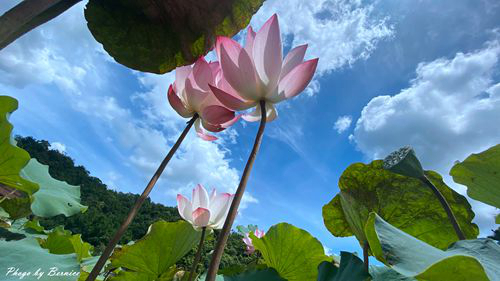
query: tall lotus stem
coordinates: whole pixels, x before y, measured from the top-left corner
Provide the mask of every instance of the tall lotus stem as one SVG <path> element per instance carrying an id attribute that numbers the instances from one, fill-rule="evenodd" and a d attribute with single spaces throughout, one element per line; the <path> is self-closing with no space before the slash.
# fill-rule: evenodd
<path id="1" fill-rule="evenodd" d="M 267 117 L 265 105 L 265 101 L 261 100 L 260 102 L 261 112 L 261 118 L 259 127 L 253 147 L 243 172 L 242 177 L 236 192 L 223 227 L 219 236 L 209 267 L 205 281 L 214 281 L 215 279 L 225 246 L 227 242 L 232 226 L 236 217 L 238 208 L 244 193 L 249 176 L 261 144 L 266 122 L 266 117 Z"/>
<path id="2" fill-rule="evenodd" d="M 364 264 L 366 272 L 369 272 L 369 244 L 366 240 L 363 246 L 363 254 Z"/>
<path id="3" fill-rule="evenodd" d="M 144 201 L 149 195 L 167 165 L 184 139 L 198 117 L 196 113 L 189 122 L 188 120 L 186 127 L 181 134 L 162 162 L 149 182 L 143 192 L 129 212 L 127 217 L 109 242 L 96 264 L 87 278 L 86 281 L 94 281 L 97 277 L 120 239 L 123 235 L 137 214 Z"/>
<path id="4" fill-rule="evenodd" d="M 442 194 L 430 180 L 424 175 L 424 176 L 419 179 L 430 188 L 433 192 L 441 204 L 447 215 L 456 233 L 459 240 L 464 240 L 466 239 L 464 234 L 459 225 L 457 220 L 452 211 L 451 208 L 446 200 Z"/>
<path id="5" fill-rule="evenodd" d="M 203 249 L 203 245 L 205 237 L 206 231 L 206 227 L 203 227 L 201 236 L 197 251 L 188 280 L 189 281 L 193 281 L 193 279 L 196 273 L 199 262 L 200 262 L 202 249 Z"/>

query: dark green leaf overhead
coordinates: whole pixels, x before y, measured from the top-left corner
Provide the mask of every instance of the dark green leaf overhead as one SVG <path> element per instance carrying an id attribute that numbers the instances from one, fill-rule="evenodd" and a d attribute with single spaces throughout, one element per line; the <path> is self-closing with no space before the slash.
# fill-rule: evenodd
<path id="1" fill-rule="evenodd" d="M 103 44 L 105 50 L 118 62 L 130 68 L 141 71 L 162 74 L 170 71 L 179 66 L 192 64 L 198 57 L 203 56 L 213 48 L 216 36 L 220 35 L 232 37 L 242 29 L 248 25 L 252 16 L 260 7 L 264 0 L 159 0 L 155 1 L 141 0 L 90 0 L 86 7 L 85 14 L 89 28 L 96 40 Z"/>

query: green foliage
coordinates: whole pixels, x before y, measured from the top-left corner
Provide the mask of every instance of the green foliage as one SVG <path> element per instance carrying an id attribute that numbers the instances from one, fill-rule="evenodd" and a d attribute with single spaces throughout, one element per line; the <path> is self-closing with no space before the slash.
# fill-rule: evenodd
<path id="1" fill-rule="evenodd" d="M 196 231 L 188 222 L 180 221 L 174 223 L 170 222 L 159 221 L 151 225 L 147 234 L 141 239 L 137 241 L 132 245 L 126 245 L 121 248 L 116 249 L 110 259 L 112 268 L 120 267 L 128 270 L 115 277 L 113 280 L 155 280 L 160 276 L 166 274 L 170 277 L 169 269 L 198 243 L 201 237 L 201 232 Z"/>
<path id="2" fill-rule="evenodd" d="M 58 216 L 47 219 L 40 219 L 41 225 L 48 229 L 54 228 L 60 225 L 74 233 L 81 233 L 83 240 L 95 246 L 96 255 L 101 251 L 119 226 L 138 197 L 138 195 L 121 193 L 108 189 L 98 178 L 92 177 L 88 171 L 82 166 L 76 166 L 71 158 L 57 151 L 49 149 L 50 144 L 46 141 L 38 141 L 30 137 L 16 137 L 17 145 L 29 152 L 32 157 L 36 158 L 39 162 L 49 166 L 49 173 L 53 178 L 67 182 L 71 185 L 81 186 L 81 203 L 88 206 L 88 210 L 84 213 L 79 213 L 70 217 Z M 177 208 L 169 207 L 154 203 L 147 199 L 139 211 L 137 216 L 128 229 L 119 243 L 124 244 L 137 240 L 145 235 L 149 225 L 161 219 L 167 221 L 180 221 Z M 221 261 L 221 268 L 237 265 L 245 265 L 256 262 L 258 255 L 245 255 L 245 245 L 242 241 L 242 236 L 236 233 L 231 233 Z M 215 239 L 206 239 L 201 263 L 199 267 L 202 272 L 207 269 L 210 262 L 210 253 L 215 247 Z M 181 269 L 189 270 L 194 259 L 196 246 L 183 258 L 177 263 Z M 214 231 L 216 236 L 218 231 Z"/>
<path id="3" fill-rule="evenodd" d="M 341 252 L 341 257 L 340 266 L 336 267 L 333 263 L 326 261 L 322 262 L 318 267 L 318 272 L 319 272 L 317 281 L 362 281 L 366 280 L 370 278 L 370 274 L 365 269 L 363 261 L 353 254 L 346 252 Z"/>
<path id="4" fill-rule="evenodd" d="M 285 223 L 280 223 L 270 228 L 264 237 L 259 239 L 252 232 L 250 236 L 256 249 L 261 253 L 266 266 L 276 269 L 280 276 L 290 281 L 309 281 L 316 280 L 318 274 L 317 265 L 329 258 L 325 256 L 323 247 L 321 243 L 307 232 L 292 225 Z"/>
<path id="5" fill-rule="evenodd" d="M 192 64 L 197 58 L 206 54 L 213 48 L 216 36 L 221 35 L 232 37 L 248 24 L 252 16 L 260 7 L 264 0 L 179 0 L 154 2 L 143 0 L 122 0 L 118 1 L 90 0 L 86 7 L 85 16 L 90 30 L 96 40 L 103 44 L 105 50 L 119 63 L 136 70 L 161 74 L 168 72 L 179 66 Z"/>
<path id="6" fill-rule="evenodd" d="M 463 162 L 455 164 L 450 171 L 450 174 L 455 182 L 462 184 L 467 186 L 467 195 L 472 198 L 500 209 L 500 144 L 498 144 L 478 154 L 473 154 L 466 158 Z"/>
<path id="7" fill-rule="evenodd" d="M 407 277 L 402 275 L 396 271 L 389 267 L 383 266 L 370 266 L 369 271 L 370 269 L 370 274 L 372 277 L 372 281 L 416 281 L 416 279 L 412 277 Z"/>
<path id="8" fill-rule="evenodd" d="M 56 267 L 58 272 L 67 272 L 76 274 L 81 270 L 75 254 L 70 254 L 58 255 L 52 254 L 46 249 L 41 248 L 39 244 L 35 238 L 30 237 L 17 241 L 4 241 L 0 240 L 0 253 L 2 253 L 0 260 L 0 269 L 3 281 L 17 281 L 21 278 L 12 274 L 7 275 L 9 268 L 19 268 L 23 272 L 31 272 L 32 275 L 22 278 L 25 280 L 50 280 L 73 281 L 77 279 L 77 275 L 69 276 L 50 276 L 51 268 Z M 45 272 L 43 278 L 38 279 L 32 276 L 38 269 L 41 272 Z"/>
<path id="9" fill-rule="evenodd" d="M 267 269 L 257 270 L 253 270 L 247 271 L 238 275 L 230 276 L 223 276 L 223 281 L 261 281 L 259 280 L 266 281 L 286 281 L 285 279 L 281 278 L 279 274 L 272 268 L 265 268 Z"/>
<path id="10" fill-rule="evenodd" d="M 32 211 L 34 215 L 42 217 L 50 217 L 62 214 L 66 216 L 71 216 L 84 211 L 88 208 L 80 203 L 80 187 L 76 186 L 71 186 L 64 182 L 56 180 L 49 175 L 49 166 L 40 164 L 36 159 L 31 159 L 25 168 L 21 172 L 23 178 L 39 184 L 40 188 L 33 196 L 34 197 L 34 201 L 31 206 Z"/>
<path id="11" fill-rule="evenodd" d="M 30 213 L 29 208 L 31 201 L 30 196 L 38 190 L 38 185 L 27 180 L 21 177 L 20 172 L 26 165 L 30 159 L 30 155 L 22 149 L 15 146 L 11 140 L 11 135 L 13 127 L 8 121 L 8 116 L 18 108 L 18 103 L 16 99 L 6 96 L 0 96 L 0 207 L 9 214 L 12 219 L 24 217 Z"/>
<path id="12" fill-rule="evenodd" d="M 463 281 L 500 280 L 500 263 L 500 246 L 490 239 L 462 240 L 455 243 L 445 251 L 433 247 L 411 236 L 386 222 L 375 213 L 371 213 L 366 225 L 366 233 L 372 253 L 382 262 L 391 267 L 402 275 L 420 280 L 446 280 Z"/>
<path id="13" fill-rule="evenodd" d="M 42 248 L 48 249 L 50 253 L 57 254 L 67 254 L 74 253 L 77 255 L 77 259 L 80 263 L 83 259 L 91 257 L 91 252 L 93 248 L 90 244 L 82 241 L 80 234 L 72 235 L 71 231 L 65 230 L 61 227 L 57 227 L 49 233 L 46 239 L 40 239 L 39 241 Z"/>
<path id="14" fill-rule="evenodd" d="M 346 169 L 341 176 L 339 182 L 340 193 L 335 196 L 332 201 L 323 207 L 323 214 L 325 225 L 334 236 L 349 236 L 354 234 L 362 245 L 366 241 L 364 227 L 370 212 L 376 212 L 387 221 L 402 230 L 440 249 L 445 249 L 457 239 L 452 226 L 449 222 L 446 213 L 430 189 L 417 179 L 403 176 L 384 170 L 382 166 L 382 161 L 377 160 L 367 164 L 359 163 L 353 164 Z M 465 197 L 459 194 L 447 186 L 438 173 L 431 171 L 425 171 L 426 176 L 433 182 L 449 203 L 466 237 L 470 239 L 476 238 L 479 232 L 477 225 L 470 223 L 475 215 Z"/>
<path id="15" fill-rule="evenodd" d="M 50 229 L 60 225 L 74 233 L 82 233 L 82 239 L 95 246 L 98 252 L 103 249 L 121 223 L 139 195 L 121 193 L 107 189 L 106 185 L 102 183 L 100 179 L 90 176 L 89 172 L 82 166 L 76 166 L 71 158 L 57 151 L 49 149 L 50 144 L 46 141 L 37 141 L 30 137 L 16 137 L 17 145 L 29 152 L 32 157 L 37 159 L 41 163 L 49 166 L 49 174 L 54 178 L 74 186 L 80 186 L 81 196 L 81 204 L 89 206 L 88 210 L 84 213 L 79 213 L 68 218 L 62 215 L 46 219 L 41 219 L 40 222 L 45 228 Z M 139 211 L 137 216 L 121 239 L 119 244 L 125 244 L 131 241 L 139 239 L 144 236 L 149 226 L 154 222 L 160 219 L 167 221 L 176 221 L 180 219 L 176 208 L 166 207 L 160 204 L 156 204 L 147 199 Z"/>

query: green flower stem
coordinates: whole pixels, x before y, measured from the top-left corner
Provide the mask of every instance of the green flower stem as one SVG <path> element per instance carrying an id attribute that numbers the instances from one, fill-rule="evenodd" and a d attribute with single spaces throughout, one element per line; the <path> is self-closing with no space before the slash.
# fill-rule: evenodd
<path id="1" fill-rule="evenodd" d="M 193 281 L 193 279 L 196 273 L 198 265 L 201 259 L 201 255 L 203 247 L 204 239 L 205 239 L 206 227 L 203 227 L 201 236 L 197 251 L 188 280 L 189 281 Z"/>
<path id="2" fill-rule="evenodd" d="M 363 246 L 363 254 L 364 264 L 366 272 L 369 272 L 369 244 L 366 240 Z"/>
<path id="3" fill-rule="evenodd" d="M 186 127 L 177 140 L 164 159 L 151 179 L 141 195 L 137 200 L 129 212 L 129 214 L 108 244 L 96 264 L 87 278 L 86 281 L 94 281 L 97 277 L 120 239 L 137 214 L 141 206 L 152 190 L 160 176 L 182 142 L 198 117 L 196 113 L 191 120 L 187 123 Z"/>
<path id="4" fill-rule="evenodd" d="M 260 101 L 261 115 L 261 119 L 260 124 L 253 147 L 243 172 L 242 177 L 231 205 L 225 222 L 218 239 L 209 267 L 205 281 L 214 281 L 217 273 L 224 249 L 225 245 L 227 242 L 232 226 L 236 217 L 238 208 L 244 193 L 249 176 L 261 144 L 267 119 L 265 104 L 265 101 Z"/>
<path id="5" fill-rule="evenodd" d="M 444 197 L 441 193 L 431 181 L 424 175 L 425 176 L 418 178 L 431 189 L 443 207 L 447 214 L 450 222 L 452 224 L 455 231 L 457 235 L 459 240 L 465 240 L 465 236 L 458 223 L 456 218 L 453 213 L 448 203 Z"/>

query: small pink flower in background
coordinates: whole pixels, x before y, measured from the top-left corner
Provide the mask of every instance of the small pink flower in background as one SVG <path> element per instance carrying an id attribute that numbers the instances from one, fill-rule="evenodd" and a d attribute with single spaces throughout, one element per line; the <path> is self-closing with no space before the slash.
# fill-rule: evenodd
<path id="1" fill-rule="evenodd" d="M 221 229 L 224 223 L 235 194 L 223 193 L 218 194 L 214 188 L 210 195 L 202 185 L 198 184 L 192 193 L 192 201 L 189 201 L 187 198 L 180 194 L 177 195 L 178 210 L 181 217 L 185 220 L 192 224 L 195 229 L 199 230 L 204 227 L 211 229 Z"/>
<path id="2" fill-rule="evenodd" d="M 169 86 L 168 93 L 168 99 L 170 104 L 176 112 L 184 118 L 189 118 L 198 113 L 199 117 L 194 124 L 198 136 L 207 141 L 212 141 L 218 139 L 214 136 L 209 134 L 207 131 L 214 132 L 219 132 L 227 128 L 238 120 L 234 112 L 223 105 L 216 99 L 209 87 L 208 84 L 212 84 L 217 85 L 216 77 L 220 72 L 220 67 L 218 62 L 206 62 L 204 58 L 200 57 L 193 66 L 178 67 L 175 71 L 176 78 L 174 83 Z M 222 80 L 218 77 L 218 81 Z"/>
<path id="3" fill-rule="evenodd" d="M 292 98 L 304 90 L 311 80 L 317 67 L 318 59 L 304 61 L 307 45 L 298 46 L 288 52 L 287 56 L 283 59 L 281 38 L 277 14 L 273 15 L 256 34 L 250 26 L 248 29 L 246 43 L 244 48 L 237 42 L 227 37 L 217 37 L 216 51 L 226 83 L 219 85 L 210 84 L 211 89 L 222 104 L 235 111 L 245 110 L 258 105 L 261 100 L 265 100 L 266 104 L 267 121 L 272 121 L 278 116 L 274 105 L 286 99 Z M 252 113 L 241 116 L 248 121 L 260 121 L 261 110 L 259 105 Z"/>
<path id="4" fill-rule="evenodd" d="M 246 245 L 246 252 L 247 254 L 251 254 L 254 253 L 255 249 L 252 242 L 251 238 L 249 237 L 249 233 L 246 233 L 244 239 L 243 237 L 243 241 Z M 257 229 L 254 231 L 254 235 L 258 238 L 262 238 L 264 235 L 265 234 L 264 231 Z"/>

